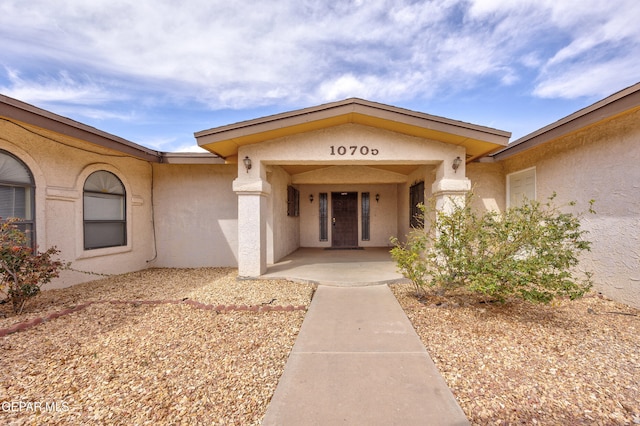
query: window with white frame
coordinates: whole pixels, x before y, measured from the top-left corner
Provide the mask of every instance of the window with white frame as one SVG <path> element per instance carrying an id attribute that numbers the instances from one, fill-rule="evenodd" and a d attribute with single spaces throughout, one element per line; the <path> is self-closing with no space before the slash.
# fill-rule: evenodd
<path id="1" fill-rule="evenodd" d="M 9 218 L 15 218 L 19 219 L 18 228 L 25 232 L 33 246 L 35 243 L 34 193 L 35 187 L 33 175 L 27 166 L 19 159 L 7 151 L 0 150 L 0 220 L 5 220 Z"/>
<path id="2" fill-rule="evenodd" d="M 126 224 L 126 195 L 124 186 L 118 177 L 107 171 L 96 171 L 86 179 L 83 192 L 84 222 L 84 248 L 88 250 L 100 248 L 123 246 L 127 245 Z"/>
<path id="3" fill-rule="evenodd" d="M 527 200 L 536 200 L 536 168 L 530 168 L 507 175 L 507 207 L 516 207 L 522 205 Z"/>

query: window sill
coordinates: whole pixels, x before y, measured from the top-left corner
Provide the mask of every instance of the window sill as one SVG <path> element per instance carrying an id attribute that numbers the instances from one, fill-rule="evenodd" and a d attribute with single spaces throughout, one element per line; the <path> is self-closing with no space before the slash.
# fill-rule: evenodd
<path id="1" fill-rule="evenodd" d="M 122 246 L 93 249 L 89 250 L 83 249 L 81 253 L 78 257 L 77 260 L 84 259 L 112 255 L 124 253 L 132 251 L 132 247 L 129 245 L 125 246 Z"/>

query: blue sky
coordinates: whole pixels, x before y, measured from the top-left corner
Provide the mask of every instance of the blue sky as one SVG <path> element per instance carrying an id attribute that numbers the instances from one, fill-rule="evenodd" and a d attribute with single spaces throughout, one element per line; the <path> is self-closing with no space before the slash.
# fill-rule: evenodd
<path id="1" fill-rule="evenodd" d="M 353 97 L 374 101 L 513 132 L 513 140 L 640 81 L 640 2 L 633 0 L 454 0 L 425 1 L 399 0 L 125 0 L 3 0 L 0 4 L 0 92 L 160 151 L 196 151 L 193 132 L 249 119 Z"/>

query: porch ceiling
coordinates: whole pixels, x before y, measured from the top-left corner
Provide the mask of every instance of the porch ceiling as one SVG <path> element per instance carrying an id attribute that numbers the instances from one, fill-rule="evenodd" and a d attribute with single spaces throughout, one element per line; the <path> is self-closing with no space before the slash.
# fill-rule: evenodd
<path id="1" fill-rule="evenodd" d="M 419 167 L 420 167 L 420 164 L 367 164 L 367 167 L 383 170 L 405 175 L 409 175 Z M 309 164 L 305 165 L 280 165 L 289 175 L 295 175 L 321 169 L 334 167 L 334 165 L 328 165 Z"/>
<path id="2" fill-rule="evenodd" d="M 511 133 L 499 130 L 363 100 L 354 98 L 346 100 L 215 128 L 194 133 L 198 143 L 202 147 L 224 158 L 229 163 L 237 163 L 238 149 L 242 146 L 316 130 L 352 123 L 375 127 L 412 136 L 463 146 L 467 149 L 467 161 L 486 155 L 507 145 Z"/>

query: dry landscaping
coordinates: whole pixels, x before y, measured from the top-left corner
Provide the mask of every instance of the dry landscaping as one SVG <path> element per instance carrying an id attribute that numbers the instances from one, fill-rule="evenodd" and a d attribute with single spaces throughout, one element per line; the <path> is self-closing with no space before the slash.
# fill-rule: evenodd
<path id="1" fill-rule="evenodd" d="M 238 281 L 234 269 L 208 268 L 191 270 L 157 269 L 112 277 L 60 290 L 45 291 L 29 304 L 24 315 L 13 316 L 8 305 L 1 305 L 0 328 L 7 328 L 15 323 L 64 311 L 89 301 L 99 302 L 22 331 L 0 338 L 3 366 L 0 376 L 0 424 L 203 424 L 245 425 L 259 424 L 277 384 L 304 317 L 304 310 L 283 310 L 288 307 L 308 306 L 314 286 L 282 281 Z M 225 306 L 225 310 L 204 309 L 186 301 L 197 301 L 204 305 Z M 256 312 L 245 309 L 253 306 L 267 307 Z M 110 301 L 137 301 L 132 303 L 110 303 Z M 142 301 L 155 301 L 164 303 L 148 304 Z"/>
<path id="2" fill-rule="evenodd" d="M 48 321 L 0 338 L 3 366 L 0 372 L 0 424 L 206 424 L 243 425 L 260 424 L 310 303 L 315 286 L 284 281 L 237 281 L 235 268 L 207 268 L 199 269 L 155 269 L 111 277 L 59 290 L 45 291 L 29 304 L 21 316 L 12 315 L 9 305 L 0 305 L 0 331 L 39 317 Z M 433 295 L 417 298 L 411 284 L 393 284 L 392 289 L 472 424 L 483 425 L 549 424 L 554 425 L 640 425 L 640 311 L 593 295 L 574 302 L 563 301 L 553 306 L 512 303 L 505 305 L 475 302 L 456 296 L 444 298 Z"/>
<path id="3" fill-rule="evenodd" d="M 417 298 L 413 285 L 403 284 L 391 287 L 437 366 L 472 424 L 483 425 L 627 425 L 640 424 L 640 311 L 593 295 L 574 301 L 563 301 L 550 306 L 516 302 L 503 305 L 457 296 L 445 298 L 432 295 Z"/>

